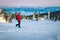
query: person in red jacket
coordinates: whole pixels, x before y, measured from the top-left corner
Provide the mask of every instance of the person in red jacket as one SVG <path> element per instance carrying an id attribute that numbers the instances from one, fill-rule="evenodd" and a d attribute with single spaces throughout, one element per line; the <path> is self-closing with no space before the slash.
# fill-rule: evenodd
<path id="1" fill-rule="evenodd" d="M 19 26 L 20 29 L 20 23 L 21 21 L 22 17 L 19 12 L 16 17 L 16 18 L 18 22 L 19 23 L 15 25 L 18 26 Z"/>

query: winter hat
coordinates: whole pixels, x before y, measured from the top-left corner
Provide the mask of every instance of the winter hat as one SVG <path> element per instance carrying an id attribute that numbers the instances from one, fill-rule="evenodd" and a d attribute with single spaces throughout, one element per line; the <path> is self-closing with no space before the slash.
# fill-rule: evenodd
<path id="1" fill-rule="evenodd" d="M 22 13 L 17 13 L 20 14 Z"/>

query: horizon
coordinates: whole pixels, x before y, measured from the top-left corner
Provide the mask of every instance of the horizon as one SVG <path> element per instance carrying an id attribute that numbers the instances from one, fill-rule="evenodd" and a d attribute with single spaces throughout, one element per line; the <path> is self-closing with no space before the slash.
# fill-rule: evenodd
<path id="1" fill-rule="evenodd" d="M 0 6 L 0 8 L 15 8 L 26 7 L 37 8 L 41 8 L 52 7 L 60 7 L 60 6 L 50 6 L 42 7 L 40 6 L 36 7 L 26 6 L 14 7 L 2 6 L 4 7 Z"/>

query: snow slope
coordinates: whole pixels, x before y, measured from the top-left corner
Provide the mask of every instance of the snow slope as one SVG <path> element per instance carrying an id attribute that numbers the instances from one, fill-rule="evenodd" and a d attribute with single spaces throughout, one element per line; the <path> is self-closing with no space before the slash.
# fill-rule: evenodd
<path id="1" fill-rule="evenodd" d="M 15 24 L 17 24 L 17 22 L 14 18 L 12 22 L 13 23 L 0 23 L 0 40 L 60 40 L 60 21 L 55 22 L 46 20 L 41 21 L 43 20 L 37 21 L 27 20 L 23 19 L 21 22 L 21 28 L 16 27 Z"/>

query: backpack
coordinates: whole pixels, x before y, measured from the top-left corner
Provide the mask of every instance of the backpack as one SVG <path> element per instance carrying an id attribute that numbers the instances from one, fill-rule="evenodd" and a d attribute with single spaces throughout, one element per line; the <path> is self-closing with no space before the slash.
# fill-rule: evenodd
<path id="1" fill-rule="evenodd" d="M 17 17 L 16 15 L 16 20 L 18 20 Z"/>

